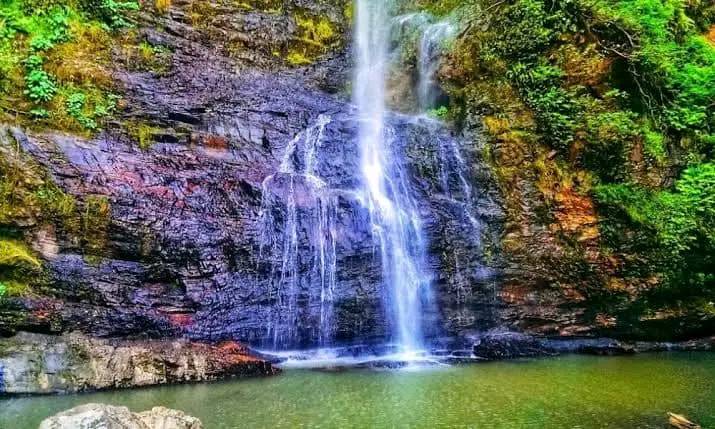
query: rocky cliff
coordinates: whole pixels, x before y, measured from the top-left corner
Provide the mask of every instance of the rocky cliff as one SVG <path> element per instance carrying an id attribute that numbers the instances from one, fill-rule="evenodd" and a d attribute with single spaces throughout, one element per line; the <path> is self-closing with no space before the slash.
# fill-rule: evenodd
<path id="1" fill-rule="evenodd" d="M 281 12 L 225 7 L 211 9 L 210 27 L 186 22 L 194 4 L 175 2 L 165 16 L 149 12 L 137 14 L 137 30 L 146 40 L 171 52 L 170 67 L 163 73 L 130 71 L 119 60 L 113 73 L 124 93 L 118 117 L 104 132 L 90 138 L 47 130 L 37 131 L 15 127 L 3 130 L 5 151 L 16 146 L 49 173 L 59 187 L 86 208 L 97 203 L 106 211 L 88 222 L 97 225 L 97 242 L 90 250 L 67 231 L 33 219 L 24 227 L 14 226 L 42 257 L 48 278 L 35 294 L 11 299 L 13 324 L 4 328 L 58 333 L 74 329 L 96 336 L 183 336 L 204 340 L 238 339 L 255 345 L 276 346 L 277 326 L 288 316 L 296 326 L 285 346 L 317 344 L 321 302 L 307 280 L 297 293 L 298 311 L 286 308 L 287 296 L 275 282 L 275 271 L 281 255 L 262 255 L 264 229 L 261 210 L 271 210 L 276 218 L 286 219 L 285 194 L 292 192 L 305 201 L 299 211 L 301 273 L 312 270 L 310 224 L 313 214 L 309 184 L 277 177 L 266 190 L 265 179 L 276 174 L 291 143 L 322 116 L 330 117 L 320 144 L 317 169 L 336 199 L 337 270 L 334 340 L 347 343 L 387 337 L 387 323 L 381 299 L 379 262 L 363 211 L 352 194 L 358 177 L 355 115 L 345 96 L 333 93 L 348 86 L 347 21 L 343 5 L 289 4 Z M 398 151 L 407 153 L 405 171 L 418 191 L 430 241 L 430 264 L 439 277 L 433 279 L 438 301 L 428 318 L 434 336 L 470 333 L 496 325 L 495 258 L 489 260 L 481 254 L 482 240 L 498 243 L 501 212 L 489 174 L 472 142 L 431 119 L 396 115 L 389 120 L 398 134 Z M 306 18 L 342 30 L 332 46 L 307 66 L 292 64 L 290 53 L 306 42 L 300 34 Z M 126 123 L 151 124 L 146 146 L 126 127 Z M 479 194 L 471 201 L 462 201 L 464 174 Z M 464 230 L 468 215 L 478 217 L 484 228 Z M 279 202 L 274 208 L 261 206 L 272 193 Z M 231 51 L 236 40 L 242 40 L 240 52 Z M 278 222 L 271 233 L 280 234 L 284 223 Z M 470 159 L 466 166 L 457 150 Z"/>
<path id="2" fill-rule="evenodd" d="M 76 124 L 37 119 L 6 109 L 0 144 L 7 186 L 14 186 L 15 206 L 3 205 L 2 234 L 16 251 L 13 260 L 0 260 L 8 274 L 0 279 L 15 286 L 21 276 L 28 285 L 0 298 L 0 334 L 28 331 L 56 334 L 76 330 L 95 337 L 182 337 L 205 341 L 238 340 L 257 346 L 301 347 L 318 344 L 322 299 L 307 279 L 291 292 L 281 289 L 275 277 L 281 263 L 279 253 L 266 252 L 266 235 L 282 235 L 293 200 L 299 240 L 297 271 L 309 280 L 315 265 L 312 226 L 317 219 L 315 191 L 304 176 L 279 173 L 288 152 L 295 163 L 305 162 L 305 133 L 323 117 L 329 117 L 319 143 L 316 171 L 328 188 L 335 231 L 336 267 L 333 338 L 335 342 L 361 342 L 386 339 L 389 322 L 381 301 L 379 258 L 353 189 L 357 176 L 356 118 L 349 101 L 351 8 L 348 2 L 291 1 L 219 2 L 174 0 L 126 12 L 132 27 L 113 31 L 101 51 L 103 71 L 120 97 L 112 114 L 102 118 L 103 130 L 76 130 Z M 404 172 L 420 197 L 419 208 L 429 240 L 429 264 L 436 275 L 432 282 L 436 300 L 426 316 L 432 338 L 470 340 L 493 328 L 559 336 L 639 334 L 632 323 L 618 324 L 608 310 L 606 281 L 620 295 L 611 259 L 599 251 L 598 219 L 592 200 L 576 192 L 578 176 L 559 177 L 554 154 L 521 138 L 482 104 L 470 103 L 462 120 L 449 126 L 434 120 L 395 114 L 389 118 L 405 156 Z M 675 321 L 664 335 L 689 336 L 709 330 L 713 319 L 696 314 L 658 316 Z M 454 70 L 442 70 L 444 76 L 465 85 Z M 696 329 L 683 328 L 684 322 L 699 319 Z M 279 220 L 266 229 L 266 213 Z"/>

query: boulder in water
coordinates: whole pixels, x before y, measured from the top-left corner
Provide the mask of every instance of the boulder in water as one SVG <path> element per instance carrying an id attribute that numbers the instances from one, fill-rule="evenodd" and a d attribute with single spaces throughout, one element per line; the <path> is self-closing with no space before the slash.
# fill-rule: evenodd
<path id="1" fill-rule="evenodd" d="M 204 429 L 201 421 L 180 411 L 157 406 L 151 410 L 140 413 L 133 413 L 128 408 L 123 407 L 92 403 L 79 406 L 55 415 L 46 419 L 40 424 L 39 429 L 87 429 L 91 428 L 112 429 Z"/>

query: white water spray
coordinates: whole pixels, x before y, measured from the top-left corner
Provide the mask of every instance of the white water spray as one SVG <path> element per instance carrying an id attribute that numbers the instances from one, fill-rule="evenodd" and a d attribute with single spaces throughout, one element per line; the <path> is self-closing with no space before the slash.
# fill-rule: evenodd
<path id="1" fill-rule="evenodd" d="M 443 52 L 443 44 L 455 33 L 455 26 L 448 21 L 441 21 L 436 23 L 430 24 L 424 28 L 420 43 L 420 49 L 418 63 L 419 72 L 418 97 L 420 108 L 425 111 L 436 107 L 438 82 L 436 77 L 440 64 L 441 57 Z"/>
<path id="2" fill-rule="evenodd" d="M 264 246 L 270 250 L 272 259 L 280 259 L 280 264 L 274 264 L 271 280 L 275 288 L 278 307 L 269 328 L 275 349 L 291 346 L 298 336 L 296 329 L 299 317 L 298 298 L 304 285 L 310 292 L 316 284 L 320 286 L 319 298 L 320 304 L 318 342 L 323 346 L 331 344 L 334 329 L 333 310 L 336 275 L 336 235 L 335 224 L 337 200 L 316 172 L 317 153 L 323 141 L 325 129 L 332 119 L 322 114 L 315 124 L 298 134 L 287 146 L 278 172 L 267 177 L 263 183 L 263 197 L 261 213 L 262 240 L 260 253 L 263 257 Z M 299 236 L 299 224 L 307 226 L 308 237 Z M 301 247 L 308 244 L 312 251 L 301 253 Z M 271 192 L 272 188 L 282 190 L 282 195 L 276 196 Z M 281 219 L 275 219 L 274 210 L 277 206 Z M 301 255 L 310 256 L 311 260 L 301 260 Z M 306 265 L 311 268 L 304 274 Z"/>
<path id="3" fill-rule="evenodd" d="M 424 241 L 421 229 L 421 220 L 403 166 L 402 157 L 395 152 L 394 131 L 386 124 L 385 85 L 388 63 L 388 47 L 390 27 L 388 19 L 388 3 L 383 0 L 358 0 L 356 31 L 357 67 L 354 98 L 359 111 L 359 142 L 361 150 L 361 163 L 366 204 L 369 211 L 373 236 L 379 244 L 383 271 L 383 285 L 386 289 L 387 307 L 391 316 L 394 339 L 403 352 L 416 352 L 423 348 L 422 328 L 422 302 L 429 289 L 430 278 L 424 267 Z"/>

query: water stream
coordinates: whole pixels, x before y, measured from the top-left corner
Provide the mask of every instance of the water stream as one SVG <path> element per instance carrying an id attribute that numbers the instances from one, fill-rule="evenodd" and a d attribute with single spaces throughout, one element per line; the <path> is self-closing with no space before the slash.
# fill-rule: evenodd
<path id="1" fill-rule="evenodd" d="M 420 50 L 418 60 L 419 77 L 418 90 L 418 94 L 419 106 L 421 110 L 426 111 L 436 107 L 439 92 L 439 87 L 436 78 L 443 50 L 443 45 L 448 39 L 454 35 L 456 28 L 454 24 L 447 20 L 429 24 L 423 29 L 420 41 Z"/>
<path id="2" fill-rule="evenodd" d="M 330 345 L 333 332 L 333 301 L 336 279 L 336 262 L 335 223 L 336 197 L 315 172 L 316 158 L 323 140 L 325 129 L 332 119 L 322 114 L 315 124 L 299 134 L 288 144 L 278 172 L 267 177 L 263 183 L 261 215 L 261 257 L 267 254 L 274 263 L 271 278 L 276 294 L 278 311 L 274 312 L 273 320 L 268 328 L 273 338 L 273 348 L 278 349 L 293 345 L 297 335 L 296 329 L 299 312 L 298 297 L 304 283 L 310 290 L 312 285 L 318 285 L 320 306 L 318 333 L 319 345 Z M 286 189 L 285 194 L 276 196 L 274 189 Z M 301 246 L 309 246 L 313 251 L 300 252 Z M 302 260 L 301 255 L 310 255 L 310 259 Z"/>
<path id="3" fill-rule="evenodd" d="M 420 218 L 409 183 L 403 170 L 400 154 L 394 151 L 394 132 L 386 121 L 385 83 L 388 65 L 388 45 L 390 34 L 388 2 L 377 0 L 358 0 L 357 5 L 356 42 L 357 64 L 354 86 L 354 101 L 358 108 L 359 122 L 359 141 L 363 179 L 372 232 L 379 246 L 383 271 L 383 287 L 387 289 L 385 296 L 393 328 L 393 339 L 404 352 L 412 353 L 423 348 L 422 327 L 422 303 L 429 291 L 430 275 L 424 264 L 425 242 Z"/>
<path id="4" fill-rule="evenodd" d="M 425 323 L 435 323 L 424 316 L 432 311 L 432 268 L 427 259 L 428 239 L 424 231 L 423 210 L 430 210 L 423 188 L 420 195 L 415 188 L 418 182 L 432 178 L 419 176 L 425 167 L 416 165 L 415 150 L 436 154 L 428 162 L 439 182 L 431 191 L 448 204 L 454 220 L 470 227 L 467 235 L 479 239 L 481 228 L 475 209 L 475 193 L 470 182 L 471 175 L 456 138 L 447 130 L 442 122 L 428 116 L 428 111 L 434 107 L 440 92 L 437 76 L 444 45 L 454 33 L 456 27 L 448 21 L 435 22 L 427 13 L 391 18 L 389 1 L 359 0 L 356 4 L 355 41 L 356 68 L 353 85 L 354 114 L 349 117 L 357 123 L 356 140 L 340 144 L 356 144 L 359 163 L 347 173 L 358 176 L 346 186 L 335 179 L 335 170 L 318 169 L 318 165 L 337 166 L 335 149 L 323 148 L 326 129 L 334 124 L 331 117 L 323 114 L 287 144 L 278 171 L 264 180 L 261 213 L 261 257 L 271 261 L 270 287 L 277 304 L 267 328 L 273 350 L 284 350 L 307 344 L 301 322 L 307 319 L 314 324 L 311 343 L 326 350 L 332 346 L 336 328 L 335 311 L 339 263 L 344 254 L 336 242 L 355 233 L 350 228 L 365 229 L 371 237 L 374 257 L 381 267 L 379 290 L 387 328 L 385 342 L 396 346 L 397 356 L 408 359 L 422 359 L 425 351 Z M 412 90 L 420 105 L 418 114 L 408 115 L 389 111 L 386 99 L 387 76 L 396 66 L 393 42 L 397 31 L 413 25 L 419 33 L 418 81 Z M 338 196 L 341 192 L 357 196 L 344 213 L 351 220 L 338 226 Z M 340 128 L 344 118 L 336 120 L 335 128 Z M 468 274 L 456 279 L 467 282 Z M 328 175 L 321 178 L 319 170 Z"/>

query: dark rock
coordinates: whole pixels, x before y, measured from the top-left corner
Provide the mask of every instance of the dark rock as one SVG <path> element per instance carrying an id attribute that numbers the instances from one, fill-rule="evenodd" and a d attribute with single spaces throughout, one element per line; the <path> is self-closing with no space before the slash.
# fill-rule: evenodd
<path id="1" fill-rule="evenodd" d="M 485 335 L 476 340 L 474 346 L 474 355 L 480 358 L 491 360 L 509 359 L 516 358 L 546 356 L 554 354 L 554 350 L 543 344 L 536 339 L 527 335 L 508 332 L 510 333 L 498 333 Z"/>
<path id="2" fill-rule="evenodd" d="M 675 351 L 710 351 L 715 349 L 715 337 L 683 342 L 631 342 L 607 338 L 554 337 L 550 338 L 530 336 L 525 334 L 509 332 L 487 333 L 475 340 L 474 353 L 477 357 L 493 360 L 526 357 L 550 356 L 558 354 L 582 354 L 608 356 L 650 352 Z"/>

